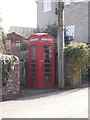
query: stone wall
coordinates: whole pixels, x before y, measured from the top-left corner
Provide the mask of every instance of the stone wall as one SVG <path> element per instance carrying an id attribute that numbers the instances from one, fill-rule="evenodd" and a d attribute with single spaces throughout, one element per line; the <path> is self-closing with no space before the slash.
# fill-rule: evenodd
<path id="1" fill-rule="evenodd" d="M 14 70 L 11 74 L 7 81 L 7 84 L 6 85 L 2 87 L 2 100 L 5 100 L 12 99 L 19 95 L 20 91 L 20 65 L 18 65 L 20 64 L 16 65 Z"/>
<path id="2" fill-rule="evenodd" d="M 65 62 L 64 67 L 65 65 L 64 69 L 65 67 L 65 86 L 72 87 L 78 87 L 81 83 L 81 71 L 79 67 L 77 71 L 74 71 L 73 65 L 73 61 L 69 58 L 65 58 Z"/>

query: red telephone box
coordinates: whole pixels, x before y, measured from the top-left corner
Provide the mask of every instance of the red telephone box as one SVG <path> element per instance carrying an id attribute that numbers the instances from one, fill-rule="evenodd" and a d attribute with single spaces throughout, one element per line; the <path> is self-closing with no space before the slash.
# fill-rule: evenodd
<path id="1" fill-rule="evenodd" d="M 49 87 L 51 88 L 55 86 L 54 73 L 54 37 L 48 34 L 42 33 L 37 33 L 39 34 L 31 35 L 28 39 L 28 73 L 29 71 L 28 77 L 28 81 L 29 87 L 40 88 L 49 88 Z"/>

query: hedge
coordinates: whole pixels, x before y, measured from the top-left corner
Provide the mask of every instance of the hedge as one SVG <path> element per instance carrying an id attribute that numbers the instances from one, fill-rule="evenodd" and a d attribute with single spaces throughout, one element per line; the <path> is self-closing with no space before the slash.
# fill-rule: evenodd
<path id="1" fill-rule="evenodd" d="M 89 52 L 88 45 L 87 45 L 83 43 L 74 43 L 76 44 L 71 44 L 66 47 L 65 48 L 65 54 L 64 52 L 65 58 L 69 57 L 68 58 L 72 59 L 73 63 L 73 66 L 74 70 L 78 70 L 78 68 L 82 69 L 87 68 L 85 67 L 90 65 L 89 60 L 90 55 Z"/>

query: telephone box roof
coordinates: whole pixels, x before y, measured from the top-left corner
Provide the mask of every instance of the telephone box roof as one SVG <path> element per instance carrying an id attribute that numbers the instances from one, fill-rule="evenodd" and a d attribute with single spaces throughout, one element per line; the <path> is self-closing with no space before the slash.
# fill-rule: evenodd
<path id="1" fill-rule="evenodd" d="M 41 36 L 44 35 L 50 35 L 46 33 L 36 33 L 35 35 Z"/>
<path id="2" fill-rule="evenodd" d="M 53 39 L 55 37 L 51 35 L 46 33 L 37 33 L 35 34 L 34 34 L 28 37 L 27 39 L 28 41 L 31 37 L 36 36 L 42 37 L 43 36 L 49 36 L 50 38 L 50 35 Z"/>

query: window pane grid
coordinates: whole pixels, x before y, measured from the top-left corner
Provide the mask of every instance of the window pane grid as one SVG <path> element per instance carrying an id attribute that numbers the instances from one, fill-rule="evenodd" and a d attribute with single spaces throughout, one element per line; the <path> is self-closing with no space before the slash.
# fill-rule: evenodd
<path id="1" fill-rule="evenodd" d="M 43 0 L 43 12 L 46 12 L 51 10 L 51 0 Z"/>

